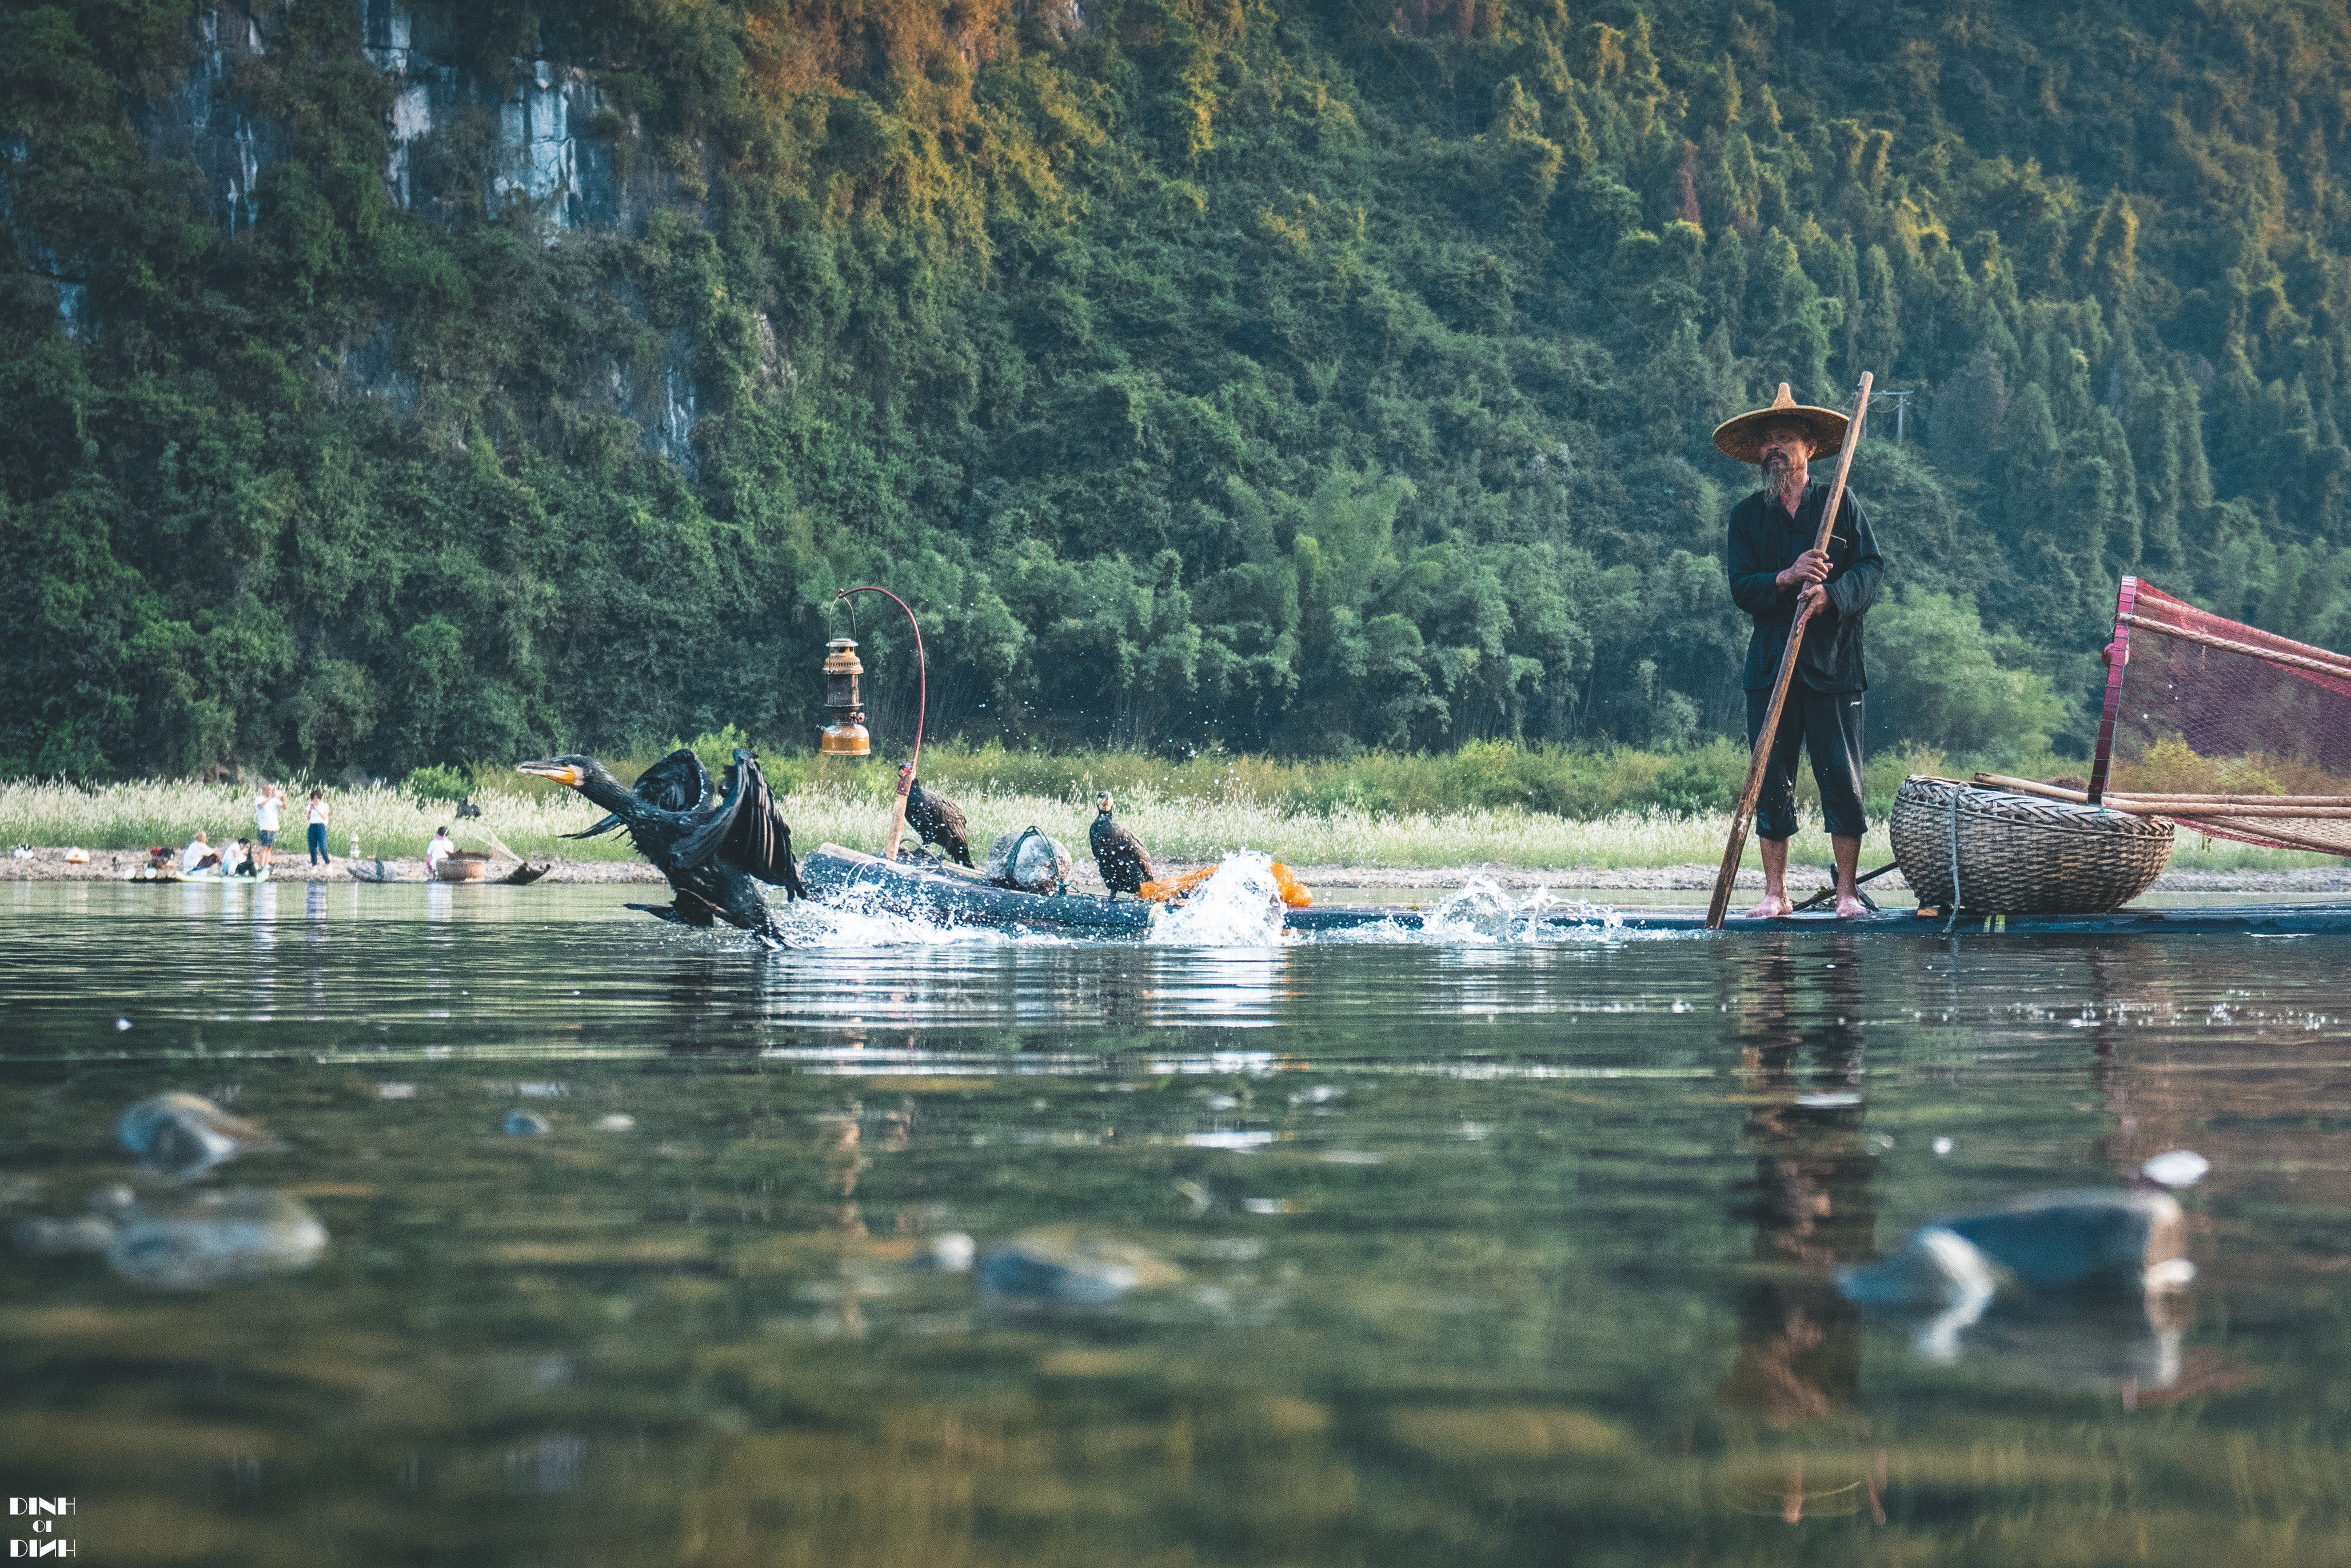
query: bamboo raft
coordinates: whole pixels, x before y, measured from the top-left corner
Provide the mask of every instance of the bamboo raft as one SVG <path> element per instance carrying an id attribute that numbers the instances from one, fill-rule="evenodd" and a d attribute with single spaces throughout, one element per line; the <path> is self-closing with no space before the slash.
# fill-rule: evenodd
<path id="1" fill-rule="evenodd" d="M 908 866 L 826 843 L 800 861 L 800 877 L 811 898 L 830 903 L 858 896 L 890 912 L 944 924 L 1074 930 L 1108 935 L 1142 935 L 1164 911 L 1159 904 L 1067 894 L 1046 895 L 1000 887 L 960 867 L 934 868 Z"/>
<path id="2" fill-rule="evenodd" d="M 814 899 L 831 906 L 852 895 L 889 912 L 940 923 L 1061 931 L 1112 938 L 1142 936 L 1163 913 L 1160 905 L 1074 895 L 1041 895 L 997 887 L 970 873 L 904 866 L 827 843 L 801 860 L 801 877 Z M 2102 914 L 1963 916 L 1955 929 L 1963 933 L 2015 936 L 2222 934 L 2272 937 L 2351 933 L 2351 902 L 2122 909 Z M 1888 909 L 1847 920 L 1819 913 L 1761 920 L 1733 915 L 1720 928 L 1729 934 L 1942 936 L 1945 921 L 1907 909 Z M 1564 911 L 1537 917 L 1533 924 L 1546 930 L 1614 931 L 1635 934 L 1698 933 L 1708 929 L 1704 908 L 1691 906 L 1595 914 Z M 1287 930 L 1301 933 L 1339 933 L 1384 926 L 1407 932 L 1426 929 L 1430 912 L 1404 905 L 1290 909 L 1283 919 Z"/>
<path id="3" fill-rule="evenodd" d="M 2126 909 L 2101 914 L 1963 916 L 1954 928 L 1959 934 L 2011 937 L 2214 935 L 2264 937 L 2351 935 L 2351 901 L 2301 905 L 2274 903 L 2158 909 Z M 1759 919 L 1731 915 L 1719 929 L 1724 934 L 1910 936 L 1939 940 L 1946 930 L 1941 913 L 1891 909 L 1843 920 L 1828 913 Z M 1705 910 L 1694 906 L 1665 909 L 1617 910 L 1613 927 L 1604 917 L 1562 913 L 1540 918 L 1542 928 L 1582 928 L 1642 934 L 1704 932 L 1708 928 Z M 1422 910 L 1359 907 L 1290 911 L 1287 929 L 1306 932 L 1354 930 L 1390 920 L 1405 931 L 1425 929 L 1427 916 Z"/>

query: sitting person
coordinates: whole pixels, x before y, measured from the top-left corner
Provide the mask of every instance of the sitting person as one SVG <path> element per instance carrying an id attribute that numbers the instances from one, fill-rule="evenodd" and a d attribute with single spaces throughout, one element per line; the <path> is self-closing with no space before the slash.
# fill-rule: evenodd
<path id="1" fill-rule="evenodd" d="M 240 837 L 225 858 L 223 874 L 252 877 L 259 875 L 261 868 L 251 839 Z"/>
<path id="2" fill-rule="evenodd" d="M 428 875 L 437 875 L 441 862 L 455 851 L 455 846 L 450 837 L 448 828 L 444 826 L 439 829 L 425 851 L 425 865 Z"/>
<path id="3" fill-rule="evenodd" d="M 199 829 L 183 852 L 181 858 L 181 871 L 184 875 L 208 870 L 217 871 L 221 866 L 221 856 L 209 846 L 205 831 Z"/>

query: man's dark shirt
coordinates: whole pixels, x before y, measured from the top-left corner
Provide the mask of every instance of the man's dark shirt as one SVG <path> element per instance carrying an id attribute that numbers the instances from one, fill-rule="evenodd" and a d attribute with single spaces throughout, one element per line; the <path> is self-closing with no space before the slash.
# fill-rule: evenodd
<path id="1" fill-rule="evenodd" d="M 1782 587 L 1775 578 L 1813 545 L 1830 485 L 1808 483 L 1792 519 L 1774 495 L 1759 491 L 1739 504 L 1729 516 L 1726 572 L 1735 604 L 1756 618 L 1742 680 L 1748 691 L 1772 686 L 1802 585 Z M 1807 686 L 1828 694 L 1866 691 L 1862 648 L 1863 619 L 1880 592 L 1885 567 L 1863 510 L 1849 489 L 1843 498 L 1829 553 L 1828 602 L 1809 621 L 1798 659 L 1797 677 Z"/>

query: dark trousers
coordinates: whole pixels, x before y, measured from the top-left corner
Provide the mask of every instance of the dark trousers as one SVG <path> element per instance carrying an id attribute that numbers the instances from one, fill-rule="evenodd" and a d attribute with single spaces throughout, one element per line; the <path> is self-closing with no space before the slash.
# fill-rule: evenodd
<path id="1" fill-rule="evenodd" d="M 312 823 L 308 826 L 308 846 L 311 864 L 332 863 L 327 846 L 327 827 L 325 824 Z"/>
<path id="2" fill-rule="evenodd" d="M 1833 836 L 1861 836 L 1866 828 L 1862 799 L 1864 693 L 1824 693 L 1807 688 L 1800 678 L 1791 683 L 1758 799 L 1754 821 L 1757 836 L 1782 842 L 1793 836 L 1798 826 L 1793 795 L 1798 748 L 1807 750 L 1822 798 L 1826 828 Z M 1748 734 L 1750 749 L 1760 732 L 1771 694 L 1768 689 L 1747 691 Z"/>

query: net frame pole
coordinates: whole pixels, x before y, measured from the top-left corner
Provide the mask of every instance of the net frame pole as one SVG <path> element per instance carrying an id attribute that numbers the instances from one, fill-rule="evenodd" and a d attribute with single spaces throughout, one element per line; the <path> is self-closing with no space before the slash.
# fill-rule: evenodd
<path id="1" fill-rule="evenodd" d="M 1759 734 L 1741 796 L 1730 824 L 1724 857 L 1711 898 L 1704 929 L 1716 931 L 1722 926 L 1788 692 L 1809 617 L 1798 617 L 1792 625 L 1783 650 L 1771 696 Z M 1860 378 L 1855 410 L 1846 431 L 1834 479 L 1812 548 L 1825 551 L 1833 535 L 1845 490 L 1850 469 L 1860 442 L 1874 379 L 1874 373 L 1865 370 Z"/>
<path id="2" fill-rule="evenodd" d="M 2132 575 L 2122 577 L 2113 637 L 2102 652 L 2107 666 L 2107 680 L 2091 777 L 2086 793 L 2086 804 L 2095 806 L 2102 805 L 2110 773 L 2115 734 L 2125 674 L 2129 657 L 2128 641 L 2140 580 Z"/>
<path id="3" fill-rule="evenodd" d="M 2224 624 L 2240 625 L 2241 629 L 2255 633 L 2267 645 L 2260 649 L 2257 656 L 2266 658 L 2281 653 L 2297 655 L 2317 661 L 2351 665 L 2351 656 L 2341 651 L 2298 641 L 2268 630 L 2223 620 Z M 2172 599 L 2152 585 L 2140 582 L 2140 587 L 2147 593 L 2178 605 L 2194 614 L 2202 614 L 2215 619 L 2224 619 L 2184 602 Z M 2138 611 L 2141 623 L 2164 628 L 2158 606 Z"/>
<path id="4" fill-rule="evenodd" d="M 2340 679 L 2351 679 L 2351 659 L 2334 654 L 2324 659 L 2261 648 L 2254 645 L 2202 633 L 2169 624 L 2151 617 L 2130 614 L 2120 618 L 2128 625 L 2220 651 L 2244 656 L 2284 668 L 2300 670 Z"/>

